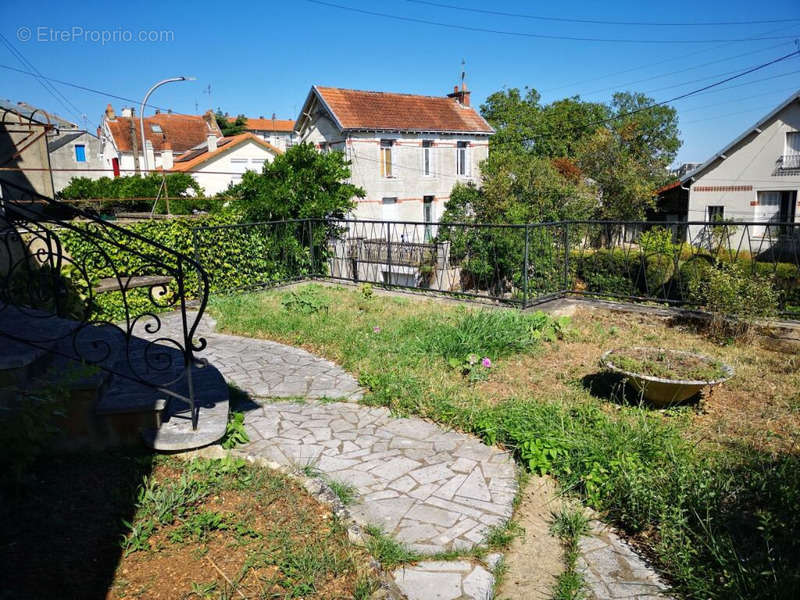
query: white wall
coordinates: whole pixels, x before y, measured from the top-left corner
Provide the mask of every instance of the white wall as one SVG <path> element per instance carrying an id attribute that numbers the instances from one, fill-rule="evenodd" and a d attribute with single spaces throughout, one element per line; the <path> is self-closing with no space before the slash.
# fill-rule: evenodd
<path id="1" fill-rule="evenodd" d="M 727 158 L 718 161 L 692 182 L 689 195 L 689 220 L 706 220 L 709 206 L 723 206 L 725 220 L 756 221 L 763 219 L 764 207 L 758 205 L 758 192 L 763 191 L 798 191 L 796 200 L 800 200 L 800 173 L 788 174 L 776 174 L 777 162 L 785 152 L 786 132 L 800 131 L 800 102 L 795 101 L 778 114 L 772 121 L 762 126 L 761 133 L 754 132 L 736 147 L 728 151 Z M 800 207 L 796 207 L 795 222 L 800 214 Z M 690 227 L 690 234 L 694 238 L 695 231 Z M 761 227 L 750 233 L 757 233 Z"/>
<path id="2" fill-rule="evenodd" d="M 274 154 L 254 141 L 249 140 L 228 151 L 224 152 L 194 168 L 193 177 L 204 189 L 206 195 L 213 195 L 226 190 L 231 183 L 238 183 L 241 179 L 241 175 L 219 174 L 223 173 L 235 173 L 242 174 L 247 170 L 261 172 L 265 161 L 270 162 L 274 159 Z"/>
<path id="3" fill-rule="evenodd" d="M 351 182 L 365 190 L 366 197 L 358 200 L 353 217 L 358 219 L 379 220 L 423 221 L 424 196 L 433 196 L 433 220 L 438 220 L 444 211 L 453 186 L 459 182 L 480 184 L 480 162 L 488 157 L 488 135 L 464 135 L 366 132 L 349 134 L 346 138 L 325 114 L 318 114 L 309 128 L 303 132 L 302 141 L 317 144 L 328 144 L 331 149 L 344 151 L 352 166 Z M 381 176 L 380 139 L 392 139 L 392 178 Z M 468 176 L 459 176 L 456 172 L 456 144 L 460 141 L 469 142 L 468 159 Z M 433 141 L 432 155 L 433 159 L 431 176 L 423 173 L 423 140 Z M 385 205 L 383 198 L 398 198 L 395 205 Z"/>

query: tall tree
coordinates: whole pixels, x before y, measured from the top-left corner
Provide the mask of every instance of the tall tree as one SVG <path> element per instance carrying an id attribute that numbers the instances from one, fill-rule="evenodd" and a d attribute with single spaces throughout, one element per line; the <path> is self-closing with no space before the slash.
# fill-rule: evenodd
<path id="1" fill-rule="evenodd" d="M 232 196 L 232 206 L 248 221 L 254 222 L 300 218 L 341 218 L 354 207 L 353 198 L 363 198 L 365 194 L 363 189 L 346 182 L 351 175 L 349 163 L 341 152 L 320 153 L 310 144 L 301 144 L 290 147 L 284 154 L 279 155 L 270 163 L 265 163 L 262 174 L 250 171 L 244 174 L 240 183 L 229 190 L 228 194 Z"/>

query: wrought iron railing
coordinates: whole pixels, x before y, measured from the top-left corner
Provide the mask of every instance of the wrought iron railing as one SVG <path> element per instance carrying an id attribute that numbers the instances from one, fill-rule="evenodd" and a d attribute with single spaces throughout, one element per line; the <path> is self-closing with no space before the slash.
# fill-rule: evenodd
<path id="1" fill-rule="evenodd" d="M 197 427 L 197 410 L 191 370 L 206 363 L 196 355 L 206 347 L 205 339 L 195 336 L 208 299 L 209 285 L 206 273 L 195 260 L 127 229 L 103 220 L 95 213 L 70 206 L 26 190 L 8 182 L 0 182 L 2 209 L 0 216 L 0 318 L 0 335 L 97 367 L 186 403 L 190 407 L 193 428 Z M 103 287 L 118 295 L 119 321 L 100 316 L 94 308 Z M 78 238 L 82 247 L 79 258 L 72 257 L 63 244 L 66 237 Z M 161 315 L 167 311 L 178 311 L 180 324 L 167 326 Z M 196 312 L 190 312 L 186 302 L 194 298 Z M 98 286 L 98 273 L 105 274 L 104 286 Z"/>
<path id="2" fill-rule="evenodd" d="M 235 286 L 211 284 L 216 292 L 261 287 L 309 278 L 365 283 L 475 298 L 524 307 L 532 306 L 550 299 L 571 295 L 694 306 L 703 302 L 691 289 L 710 269 L 733 263 L 746 272 L 766 276 L 778 290 L 783 313 L 800 316 L 800 224 L 769 222 L 708 222 L 578 221 L 516 225 L 325 220 L 304 220 L 195 229 L 195 237 L 199 263 L 212 265 L 224 260 L 230 271 L 239 275 Z M 220 236 L 241 236 L 246 248 L 258 248 L 262 251 L 243 250 L 237 257 L 214 255 Z"/>

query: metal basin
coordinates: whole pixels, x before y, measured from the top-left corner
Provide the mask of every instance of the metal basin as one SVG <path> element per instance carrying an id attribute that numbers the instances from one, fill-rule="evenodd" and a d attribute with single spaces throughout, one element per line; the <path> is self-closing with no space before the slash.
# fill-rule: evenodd
<path id="1" fill-rule="evenodd" d="M 623 352 L 619 350 L 609 350 L 601 356 L 601 365 L 607 370 L 625 377 L 643 396 L 649 403 L 658 408 L 663 408 L 684 402 L 699 393 L 703 388 L 716 386 L 725 382 L 734 375 L 734 369 L 728 365 L 722 365 L 725 376 L 712 380 L 688 380 L 668 379 L 626 371 L 614 365 L 612 361 L 615 352 Z M 703 355 L 687 352 L 657 348 L 644 348 L 640 347 L 628 349 L 635 350 L 656 351 L 674 355 L 690 356 L 709 364 L 713 363 L 712 359 Z"/>

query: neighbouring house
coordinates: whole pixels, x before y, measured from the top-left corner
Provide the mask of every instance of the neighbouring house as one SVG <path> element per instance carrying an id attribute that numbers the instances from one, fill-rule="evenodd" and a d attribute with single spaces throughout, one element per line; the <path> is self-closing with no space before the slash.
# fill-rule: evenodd
<path id="1" fill-rule="evenodd" d="M 713 221 L 717 220 L 751 222 L 758 224 L 749 228 L 739 227 L 739 237 L 732 242 L 738 244 L 746 228 L 749 240 L 745 242 L 753 252 L 768 248 L 780 241 L 795 244 L 798 230 L 794 228 L 766 227 L 770 223 L 795 223 L 797 218 L 798 192 L 800 188 L 800 89 L 702 164 L 682 177 L 679 183 L 688 189 L 688 221 Z M 689 226 L 689 235 L 693 241 L 702 231 L 701 226 Z"/>
<path id="2" fill-rule="evenodd" d="M 355 90 L 318 86 L 312 86 L 295 125 L 299 141 L 313 143 L 320 151 L 339 150 L 351 161 L 351 183 L 365 189 L 366 197 L 358 200 L 353 216 L 359 219 L 394 221 L 437 222 L 441 216 L 455 183 L 478 183 L 480 179 L 479 165 L 488 155 L 489 138 L 495 131 L 470 104 L 470 93 L 463 85 L 444 97 Z"/>
<path id="3" fill-rule="evenodd" d="M 238 183 L 246 170 L 261 171 L 265 162 L 271 162 L 282 151 L 254 134 L 247 132 L 241 134 L 218 139 L 212 136 L 203 144 L 179 155 L 175 156 L 169 146 L 169 142 L 165 142 L 161 150 L 161 168 L 168 171 L 179 172 L 190 172 L 209 197 L 225 190 L 231 185 Z"/>
<path id="4" fill-rule="evenodd" d="M 108 175 L 118 176 L 138 173 L 144 169 L 144 152 L 147 152 L 148 165 L 151 170 L 162 167 L 162 156 L 165 149 L 173 156 L 187 152 L 208 143 L 211 138 L 217 140 L 223 137 L 213 113 L 209 110 L 204 115 L 189 115 L 159 112 L 144 118 L 146 149 L 142 143 L 140 129 L 141 121 L 136 115 L 133 108 L 124 108 L 121 115 L 117 116 L 113 108 L 109 103 L 103 116 L 98 132 L 103 144 L 103 155 Z"/>
<path id="5" fill-rule="evenodd" d="M 14 166 L 31 170 L 20 172 L 15 178 L 42 194 L 50 197 L 64 188 L 72 177 L 80 176 L 96 179 L 102 176 L 103 163 L 102 148 L 99 138 L 72 122 L 24 102 L 0 101 L 0 109 L 3 113 L 4 149 L 3 166 Z M 6 150 L 12 147 L 16 150 L 8 156 Z"/>
<path id="6" fill-rule="evenodd" d="M 256 135 L 280 150 L 285 151 L 296 143 L 295 125 L 295 121 L 290 119 L 277 119 L 273 112 L 272 118 L 265 118 L 261 116 L 257 118 L 247 118 L 245 126 L 245 131 Z M 236 117 L 226 117 L 226 118 L 235 120 Z"/>

